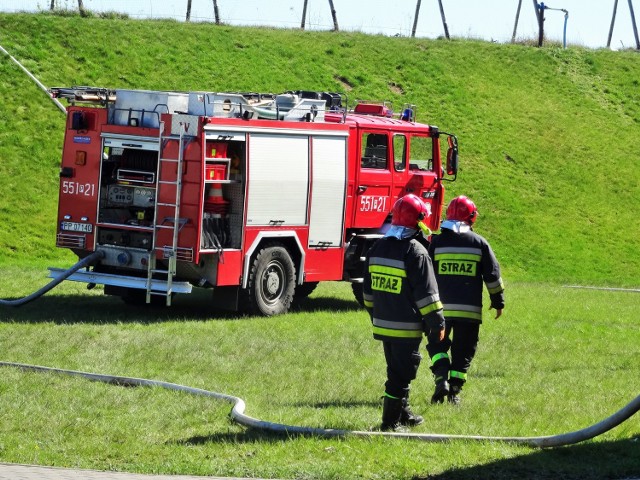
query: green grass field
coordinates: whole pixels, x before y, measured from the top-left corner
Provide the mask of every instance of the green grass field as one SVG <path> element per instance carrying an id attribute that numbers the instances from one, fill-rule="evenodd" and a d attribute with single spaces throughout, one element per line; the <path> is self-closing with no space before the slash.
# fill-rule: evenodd
<path id="1" fill-rule="evenodd" d="M 303 479 L 418 478 L 627 478 L 640 472 L 638 416 L 594 440 L 574 446 L 545 451 L 502 443 L 458 441 L 443 444 L 393 439 L 327 439 L 280 436 L 244 428 L 229 421 L 230 403 L 154 388 L 125 388 L 49 374 L 27 373 L 5 367 L 0 378 L 0 457 L 1 461 L 146 473 L 248 476 Z M 372 339 L 367 314 L 353 301 L 348 284 L 325 283 L 290 315 L 269 318 L 237 317 L 212 310 L 207 293 L 179 297 L 170 310 L 131 309 L 115 299 L 69 282 L 43 298 L 18 309 L 1 309 L 0 342 L 3 360 L 91 372 L 160 380 L 238 396 L 246 400 L 246 414 L 266 421 L 305 426 L 358 430 L 376 429 L 380 420 L 385 366 L 379 343 Z M 413 385 L 412 404 L 427 420 L 413 431 L 456 435 L 533 436 L 560 434 L 584 428 L 604 419 L 635 398 L 640 367 L 640 331 L 636 320 L 637 294 L 519 283 L 507 285 L 509 307 L 498 321 L 485 316 L 479 352 L 472 366 L 462 408 L 429 405 L 432 382 L 426 361 Z M 27 270 L 27 282 L 10 287 L 12 277 L 26 277 L 22 269 L 7 269 L 0 275 L 5 292 L 15 297 L 44 282 L 36 268 Z"/>
<path id="2" fill-rule="evenodd" d="M 309 32 L 70 16 L 0 14 L 0 43 L 48 86 L 92 85 L 119 88 L 196 90 L 271 91 L 306 89 L 346 92 L 349 97 L 416 103 L 418 119 L 459 135 L 462 168 L 457 182 L 447 185 L 447 198 L 463 193 L 473 197 L 481 211 L 476 230 L 490 240 L 503 268 L 508 306 L 499 321 L 487 314 L 461 408 L 429 405 L 432 382 L 426 359 L 413 386 L 412 404 L 427 420 L 413 431 L 457 435 L 534 436 L 558 434 L 587 427 L 614 413 L 638 395 L 640 333 L 638 292 L 565 288 L 569 285 L 639 288 L 640 258 L 637 213 L 640 202 L 640 64 L 637 53 L 550 47 L 540 49 L 457 39 L 450 42 L 374 36 L 352 33 Z M 640 477 L 640 427 L 638 415 L 595 440 L 559 449 L 541 450 L 501 443 L 460 441 L 442 444 L 392 439 L 285 437 L 244 428 L 229 421 L 230 404 L 155 388 L 125 388 L 66 377 L 3 368 L 0 377 L 0 461 L 147 473 L 310 479 L 624 479 Z M 68 281 L 44 297 L 19 309 L 0 307 L 0 360 L 108 374 L 155 379 L 238 396 L 247 402 L 247 415 L 273 422 L 316 427 L 367 430 L 379 425 L 385 373 L 380 344 L 372 339 L 368 317 L 353 299 L 348 283 L 325 283 L 289 315 L 269 318 L 239 317 L 214 309 L 207 291 L 177 298 L 171 309 L 134 308 Z M 54 248 L 58 176 L 64 117 L 7 57 L 1 56 L 0 71 L 0 298 L 22 298 L 46 283 L 46 266 L 72 266 L 74 255 Z"/>

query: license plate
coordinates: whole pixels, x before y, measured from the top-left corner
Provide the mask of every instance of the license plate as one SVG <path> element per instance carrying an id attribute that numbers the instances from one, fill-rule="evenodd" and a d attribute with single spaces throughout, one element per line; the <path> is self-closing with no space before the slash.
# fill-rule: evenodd
<path id="1" fill-rule="evenodd" d="M 92 229 L 93 225 L 88 223 L 68 222 L 61 222 L 61 230 L 68 231 L 81 232 L 88 233 L 92 233 Z"/>

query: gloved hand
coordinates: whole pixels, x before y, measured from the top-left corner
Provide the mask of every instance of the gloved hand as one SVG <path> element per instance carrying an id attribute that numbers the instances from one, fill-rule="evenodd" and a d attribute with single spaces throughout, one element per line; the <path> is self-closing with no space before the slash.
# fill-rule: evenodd
<path id="1" fill-rule="evenodd" d="M 496 314 L 495 319 L 497 319 L 502 315 L 503 309 L 501 308 L 496 308 Z M 490 306 L 489 309 L 490 310 L 494 308 L 495 307 Z"/>

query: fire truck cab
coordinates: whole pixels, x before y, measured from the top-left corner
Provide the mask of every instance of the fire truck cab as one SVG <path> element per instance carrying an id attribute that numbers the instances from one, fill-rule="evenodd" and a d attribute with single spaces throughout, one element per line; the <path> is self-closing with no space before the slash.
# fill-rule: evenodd
<path id="1" fill-rule="evenodd" d="M 309 295 L 320 281 L 350 280 L 356 297 L 361 303 L 364 256 L 370 245 L 384 234 L 395 199 L 410 192 L 418 195 L 430 207 L 429 228 L 438 229 L 444 197 L 443 179 L 454 180 L 457 173 L 457 138 L 432 126 L 415 122 L 413 109 L 408 107 L 397 117 L 385 103 L 358 102 L 352 110 L 344 106 L 342 96 L 333 93 L 298 91 L 279 94 L 200 92 L 170 92 L 73 87 L 51 89 L 52 95 L 69 101 L 60 177 L 57 246 L 70 249 L 81 258 L 99 250 L 103 257 L 89 269 L 72 274 L 70 280 L 103 285 L 105 294 L 120 296 L 126 303 L 171 303 L 173 295 L 191 292 L 194 287 L 212 288 L 216 305 L 264 315 L 285 313 L 295 298 Z M 441 161 L 441 137 L 448 141 L 446 166 Z M 51 268 L 51 277 L 62 276 L 63 270 Z"/>

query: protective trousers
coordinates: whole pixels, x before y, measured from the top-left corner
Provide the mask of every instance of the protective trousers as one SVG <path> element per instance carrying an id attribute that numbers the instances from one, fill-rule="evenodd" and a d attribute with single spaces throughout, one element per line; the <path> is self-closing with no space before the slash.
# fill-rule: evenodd
<path id="1" fill-rule="evenodd" d="M 436 384 L 441 379 L 448 380 L 451 385 L 461 386 L 465 383 L 470 365 L 476 353 L 479 336 L 480 323 L 453 321 L 447 320 L 445 339 L 441 342 L 427 344 L 427 350 L 431 359 L 431 369 L 435 377 Z"/>
<path id="2" fill-rule="evenodd" d="M 422 357 L 419 352 L 420 340 L 410 342 L 394 342 L 382 341 L 387 367 L 387 380 L 385 384 L 385 390 L 386 394 L 399 399 L 407 397 L 409 393 L 409 388 L 410 382 L 416 378 L 419 365 Z"/>

